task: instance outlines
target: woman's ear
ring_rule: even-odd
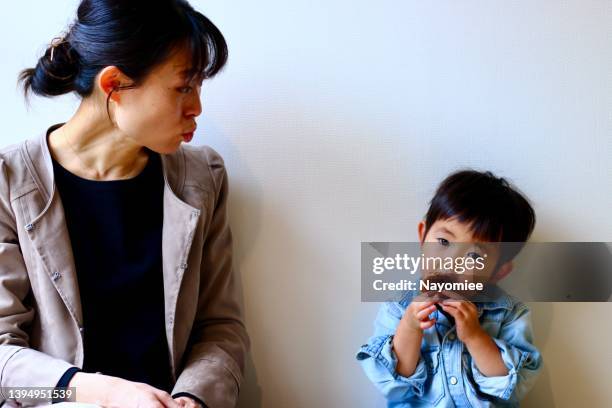
[[[106,66],[99,74],[98,85],[106,99],[111,91],[112,93],[110,97],[113,101],[117,102],[120,100],[120,96],[118,92],[113,92],[117,90],[121,84],[120,79],[123,75],[117,67],[113,66]]]
[[[499,266],[493,275],[490,280],[491,283],[495,283],[500,281],[505,277],[512,271],[513,267],[513,263],[512,261],[508,261],[503,264]]]
[[[418,232],[419,242],[422,244],[424,242],[425,236],[425,223],[424,221],[420,221],[418,224]]]

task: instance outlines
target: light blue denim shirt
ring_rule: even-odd
[[[388,407],[398,408],[412,407],[516,407],[533,384],[541,367],[542,361],[541,355],[533,344],[530,311],[526,305],[505,293],[494,301],[477,303],[480,324],[495,342],[508,369],[508,374],[504,376],[488,377],[480,372],[463,343],[457,338],[455,327],[437,310],[430,315],[437,320],[434,326],[424,331],[420,357],[414,373],[407,378],[396,372],[397,358],[392,348],[392,339],[398,325],[412,298],[410,292],[399,302],[387,302],[382,305],[376,318],[374,335],[359,350],[356,357],[368,377],[388,400]]]

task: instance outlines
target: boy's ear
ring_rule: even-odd
[[[499,267],[492,277],[490,282],[494,283],[498,282],[508,275],[512,270],[513,268],[513,262],[511,261],[507,261]]]
[[[423,243],[425,236],[424,237],[425,229],[425,223],[424,221],[420,221],[418,225],[418,232],[419,242],[422,243]]]

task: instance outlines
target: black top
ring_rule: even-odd
[[[140,174],[131,179],[108,181],[95,181],[82,178],[70,172],[53,160],[55,182],[63,204],[76,267],[83,313],[84,333],[84,355],[83,372],[97,372],[143,383],[171,392],[172,382],[165,325],[164,295],[162,265],[163,194],[164,184],[160,156],[150,151],[147,165]],[[67,371],[68,380],[75,374]]]

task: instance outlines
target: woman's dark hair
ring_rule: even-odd
[[[455,218],[460,222],[470,224],[473,235],[485,241],[523,243],[527,241],[535,226],[536,219],[534,210],[525,197],[508,183],[504,178],[497,177],[489,171],[483,172],[472,170],[463,170],[454,173],[445,178],[439,186],[431,202],[425,218],[425,236],[435,221]],[[507,252],[502,255],[502,262],[512,259],[521,249],[523,245],[503,245]]]
[[[181,46],[188,46],[191,53],[193,64],[186,76],[190,82],[194,77],[211,78],[225,65],[227,58],[227,43],[219,30],[208,18],[196,11],[186,0],[82,0],[78,8],[76,20],[71,24],[64,38],[55,41],[56,46],[49,46],[34,68],[22,70],[18,80],[23,83],[24,94],[27,100],[29,91],[41,96],[54,96],[74,92],[85,98],[92,93],[96,75],[106,66],[116,66],[134,82],[130,85],[122,86],[117,89],[127,89],[139,86],[151,70],[164,61]]]

